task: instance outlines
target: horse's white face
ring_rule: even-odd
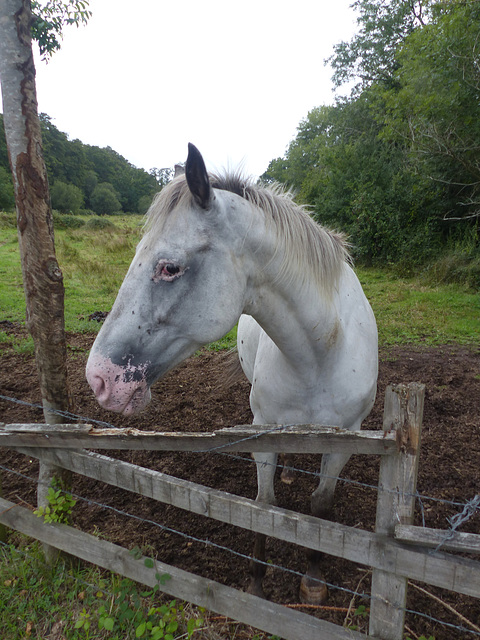
[[[156,237],[155,228],[150,229],[142,239],[113,307],[93,346],[87,365],[87,378],[101,406],[107,409],[128,414],[140,411],[150,400],[150,385],[174,366],[197,350],[200,346],[221,338],[234,326],[243,311],[248,275],[235,251],[235,243],[230,236],[233,229],[225,221],[236,222],[229,216],[232,201],[242,207],[242,198],[222,192],[214,193],[209,184],[203,160],[197,150],[191,146],[186,169],[187,182],[194,199],[193,205],[175,213],[171,221],[167,220],[160,237]]]

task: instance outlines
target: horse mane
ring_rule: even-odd
[[[292,192],[279,184],[261,185],[236,173],[227,173],[223,175],[210,175],[211,186],[216,189],[231,192],[243,198],[262,211],[267,225],[274,229],[278,239],[276,253],[282,253],[281,267],[276,279],[292,285],[300,277],[303,282],[314,277],[320,288],[327,294],[332,291],[337,282],[344,264],[350,260],[347,242],[343,234],[327,229],[314,221],[309,213],[308,207],[294,203]],[[173,213],[180,210],[185,206],[192,206],[193,199],[183,174],[167,184],[155,198],[147,214],[145,230],[153,229],[160,230]]]

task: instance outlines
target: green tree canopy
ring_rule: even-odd
[[[337,87],[349,82],[357,82],[352,92],[356,95],[377,82],[390,87],[394,81],[394,74],[398,66],[396,55],[398,48],[419,25],[423,25],[430,13],[430,0],[412,0],[407,2],[403,0],[355,0],[351,6],[358,12],[357,24],[360,28],[350,42],[342,42],[334,46],[334,54],[327,60],[334,70],[333,81]]]
[[[398,68],[395,74],[399,89],[383,93],[386,103],[384,136],[408,146],[411,160],[418,171],[442,185],[447,209],[444,213],[446,218],[464,220],[480,215],[480,75],[479,58],[480,2],[459,2],[434,5],[432,20],[409,36],[397,52]]]
[[[432,0],[356,0],[359,30],[351,42],[338,44],[330,61],[334,70],[334,81],[339,87],[347,81],[355,84],[350,96],[331,106],[314,108],[301,123],[284,157],[272,161],[263,177],[267,181],[277,180],[293,188],[300,200],[312,206],[314,216],[320,221],[349,233],[356,256],[370,263],[400,263],[410,268],[455,250],[467,260],[477,261],[480,285],[480,249],[478,232],[480,225],[480,74],[478,60],[480,24],[480,2],[467,0],[447,2]]]
[[[97,184],[103,182],[112,184],[114,188],[121,205],[117,210],[123,209],[127,213],[139,213],[142,198],[146,196],[151,199],[161,188],[155,176],[134,166],[119,154],[109,147],[103,148],[83,144],[80,140],[69,140],[68,136],[59,130],[47,114],[41,113],[40,118],[45,160],[50,184],[54,184],[58,181],[78,187],[82,192],[86,208],[92,208],[91,197]],[[9,165],[3,128],[3,118],[0,113],[0,165],[9,170]]]

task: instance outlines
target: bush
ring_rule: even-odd
[[[8,229],[9,228],[16,228],[17,225],[16,220],[16,215],[14,212],[10,213],[0,211],[0,228]]]
[[[153,200],[153,196],[145,195],[139,199],[138,204],[138,213],[142,214],[142,215],[146,214]]]
[[[72,215],[66,214],[61,214],[57,211],[52,211],[53,217],[54,227],[60,229],[76,229],[80,228],[86,224],[80,217]]]
[[[110,220],[100,217],[96,216],[89,219],[84,225],[89,229],[99,230],[106,229],[112,229],[116,227]]]
[[[428,284],[452,284],[450,283],[464,284],[475,290],[480,290],[480,257],[472,258],[457,254],[447,254],[427,266],[423,272],[422,277]]]
[[[101,215],[108,215],[122,210],[122,208],[114,188],[110,183],[101,183],[95,187],[91,197],[91,205],[96,214]]]
[[[83,193],[80,188],[72,184],[68,184],[58,180],[53,185],[50,190],[51,199],[53,208],[63,213],[78,213],[83,205],[84,199]]]

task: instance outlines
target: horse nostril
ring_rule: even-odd
[[[103,377],[97,374],[94,374],[88,377],[88,381],[97,399],[99,399],[107,393],[107,387],[106,382]]]

